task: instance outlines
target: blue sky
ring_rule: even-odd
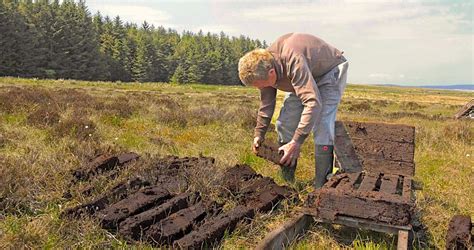
[[[234,36],[244,35],[256,39],[265,40],[269,45],[280,35],[291,32],[301,32],[313,34],[320,37],[336,47],[343,50],[350,62],[349,83],[378,83],[410,85],[474,84],[474,35],[473,18],[474,6],[473,1],[389,1],[385,0],[309,1],[238,1],[234,0],[206,1],[191,0],[159,1],[141,0],[137,1],[115,0],[87,0],[87,5],[92,14],[98,11],[112,17],[119,15],[123,20],[140,24],[145,20],[153,25],[176,29],[179,33],[184,30],[219,33],[221,31]]]

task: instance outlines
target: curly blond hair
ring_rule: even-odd
[[[253,81],[258,80],[268,80],[268,72],[273,66],[274,59],[271,53],[264,49],[258,48],[254,50],[247,53],[239,60],[238,69],[239,73],[239,77],[243,84],[250,85]]]

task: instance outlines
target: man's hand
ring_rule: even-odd
[[[280,163],[284,166],[290,166],[292,167],[296,165],[296,160],[298,159],[300,152],[300,144],[293,140],[290,141],[290,142],[280,147],[278,150],[284,152],[284,154],[280,161]]]
[[[256,154],[257,154],[258,147],[263,143],[263,138],[259,137],[255,137],[253,141],[252,147],[252,151]]]

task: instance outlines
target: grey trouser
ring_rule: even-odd
[[[315,79],[316,84],[315,88],[319,89],[322,105],[323,106],[318,106],[314,115],[316,116],[316,121],[313,130],[314,141],[315,145],[334,145],[336,112],[347,83],[347,77],[348,61],[340,64],[318,79]],[[290,92],[285,95],[284,102],[278,118],[276,122],[276,130],[278,134],[278,139],[281,144],[287,143],[291,140],[298,125],[304,107],[295,93]]]

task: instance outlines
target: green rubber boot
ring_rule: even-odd
[[[314,185],[315,189],[319,189],[326,183],[328,174],[332,173],[333,163],[334,157],[333,153],[334,147],[333,145],[316,145],[315,156],[315,172],[316,170]]]

